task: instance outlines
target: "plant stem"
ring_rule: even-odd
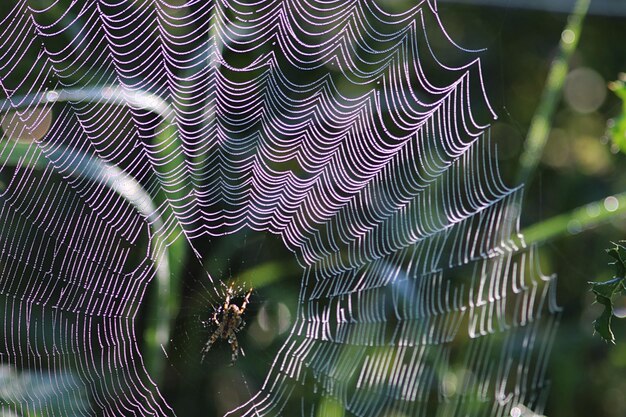
[[[526,228],[521,232],[524,236],[525,242],[529,245],[547,241],[568,233],[575,234],[590,229],[607,222],[614,217],[626,213],[626,192],[607,197],[605,199],[590,203],[575,209],[569,212],[558,215],[546,220],[532,225]]]
[[[533,117],[525,143],[523,152],[520,158],[520,166],[517,177],[517,183],[529,184],[541,158],[550,132],[554,112],[560,99],[563,87],[569,68],[569,61],[578,44],[584,19],[589,7],[590,0],[577,0],[573,11],[569,18],[561,37],[558,54],[551,65],[539,105]]]

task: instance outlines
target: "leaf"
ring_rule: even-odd
[[[593,323],[595,331],[606,341],[615,344],[615,338],[611,328],[611,323],[613,315],[613,303],[611,299],[600,295],[596,295],[596,301],[601,304],[605,307],[602,313]]]
[[[613,317],[615,317],[613,313],[613,296],[621,292],[624,293],[626,290],[625,280],[626,276],[626,266],[621,256],[620,251],[626,251],[625,247],[618,243],[614,243],[614,247],[607,250],[607,254],[616,261],[611,263],[615,266],[615,274],[613,278],[607,281],[595,282],[588,282],[591,286],[591,291],[596,295],[596,302],[603,305],[604,309],[600,316],[593,322],[594,329],[606,342],[615,343],[615,337],[611,327]]]
[[[609,299],[618,291],[619,287],[623,280],[623,278],[614,278],[608,281],[596,282],[591,282],[592,288],[592,292],[598,296],[604,297]]]

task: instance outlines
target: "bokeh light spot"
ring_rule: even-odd
[[[6,137],[25,142],[31,142],[34,140],[39,140],[43,138],[49,130],[52,123],[52,113],[50,109],[40,108],[33,109],[18,113],[13,111],[2,114],[0,121],[0,125]]]
[[[580,113],[590,113],[595,111],[603,104],[606,97],[606,85],[605,81],[595,70],[588,68],[579,68],[570,72],[567,77],[564,88],[564,97],[567,104],[574,110]]]
[[[619,202],[617,198],[613,196],[609,196],[604,199],[604,206],[607,211],[611,212],[616,211],[619,207]]]
[[[576,37],[575,33],[571,30],[567,29],[562,32],[561,37],[562,41],[567,44],[570,44],[574,42]]]

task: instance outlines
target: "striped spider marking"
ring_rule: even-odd
[[[230,301],[234,296],[234,281],[228,288],[226,294],[226,298],[223,305],[214,311],[210,322],[216,324],[217,328],[212,334],[202,351],[202,357],[201,362],[203,362],[206,355],[217,340],[227,340],[232,349],[232,354],[230,366],[234,365],[240,349],[236,335],[245,326],[245,322],[242,317],[249,302],[249,298],[254,288],[251,288],[245,296],[243,302],[240,307]]]

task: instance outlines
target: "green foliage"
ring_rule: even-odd
[[[607,342],[615,343],[615,338],[611,326],[614,315],[614,297],[620,293],[626,296],[626,266],[622,257],[621,253],[626,251],[626,247],[622,245],[623,241],[619,243],[614,243],[614,247],[607,250],[608,255],[615,261],[610,263],[615,266],[615,274],[613,278],[607,281],[595,282],[590,282],[592,291],[596,297],[596,301],[604,306],[603,313],[593,322],[595,331]]]
[[[607,249],[607,253],[614,261],[609,264],[615,265],[615,274],[613,278],[607,281],[595,282],[590,282],[592,291],[596,298],[596,302],[604,306],[604,309],[600,316],[594,321],[594,330],[606,341],[615,343],[615,337],[611,327],[613,318],[616,317],[614,313],[614,297],[621,293],[626,296],[626,266],[622,257],[622,253],[626,251],[626,247],[622,244],[626,241],[622,241],[619,243],[615,243],[613,248]],[[613,91],[622,101],[622,113],[608,121],[608,132],[614,144],[621,152],[626,153],[626,73],[621,73],[617,81],[609,83],[609,89]]]
[[[626,153],[626,73],[621,73],[617,81],[609,83],[609,89],[613,91],[622,101],[622,113],[609,121],[608,126],[608,132],[615,146],[622,152]]]

